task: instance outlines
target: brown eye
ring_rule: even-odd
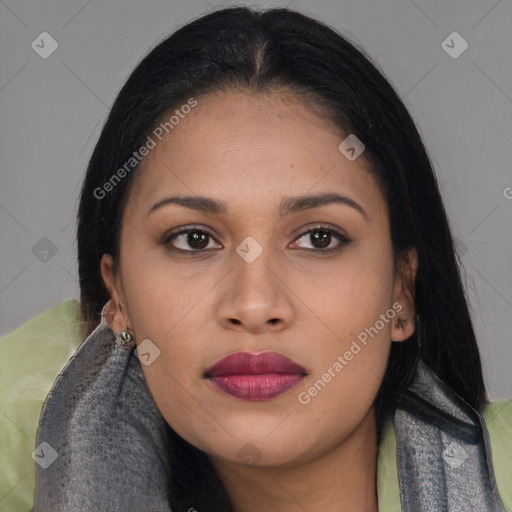
[[[310,235],[311,243],[316,247],[314,248],[323,249],[327,248],[332,240],[332,234],[326,231],[312,231],[308,234]]]
[[[187,252],[195,252],[213,248],[214,247],[209,246],[210,242],[213,241],[213,237],[206,231],[195,228],[193,229],[185,229],[167,236],[162,242],[165,245],[171,245],[174,249]]]
[[[333,252],[341,249],[345,245],[350,241],[345,235],[327,227],[318,226],[309,229],[304,233],[292,244],[294,248],[300,248],[310,250],[316,252]],[[300,244],[301,239],[305,244],[309,243],[312,247],[306,247]]]

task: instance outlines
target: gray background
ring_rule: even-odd
[[[150,1],[94,0],[0,0],[1,67],[0,84],[0,150],[1,178],[0,201],[0,336],[14,329],[34,315],[68,298],[79,298],[74,238],[76,203],[85,168],[109,108],[128,74],[151,47],[189,20],[217,8],[236,4],[209,0]],[[363,47],[373,57],[404,100],[418,126],[435,165],[467,275],[467,286],[492,399],[512,397],[512,273],[510,268],[512,199],[512,2],[508,0],[428,0],[316,0],[283,2],[251,2],[251,6],[287,6],[326,22]],[[59,43],[56,51],[44,60],[30,45],[42,32],[47,32]],[[457,58],[451,57],[441,44],[455,30],[468,42],[468,48]],[[445,45],[462,48],[460,41],[448,39]]]

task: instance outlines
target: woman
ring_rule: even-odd
[[[505,489],[510,474],[496,467],[497,439],[483,415],[488,407],[478,349],[447,219],[431,163],[414,123],[395,91],[362,51],[329,28],[294,11],[234,8],[216,11],[185,26],[158,45],[138,65],[118,95],[90,160],[80,199],[77,237],[84,341],[55,382],[41,413],[37,444],[58,454],[52,464],[37,468],[34,510],[311,511],[512,511]]]

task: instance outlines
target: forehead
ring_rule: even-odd
[[[137,191],[136,203],[144,207],[168,194],[180,193],[216,196],[228,202],[236,200],[245,205],[256,207],[273,202],[285,195],[294,195],[322,191],[337,191],[350,194],[364,202],[383,201],[375,179],[368,169],[368,165],[362,156],[353,161],[348,160],[337,148],[347,135],[329,121],[320,109],[289,92],[274,92],[267,94],[232,91],[197,97],[197,104],[189,113],[181,115],[178,122],[158,140],[154,137],[156,144],[142,162],[133,189]]]

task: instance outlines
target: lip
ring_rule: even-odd
[[[285,356],[274,352],[249,353],[244,351],[232,354],[218,361],[205,372],[204,376],[214,388],[234,397],[247,401],[262,401],[269,400],[282,394],[299,384],[308,373],[306,369]]]

